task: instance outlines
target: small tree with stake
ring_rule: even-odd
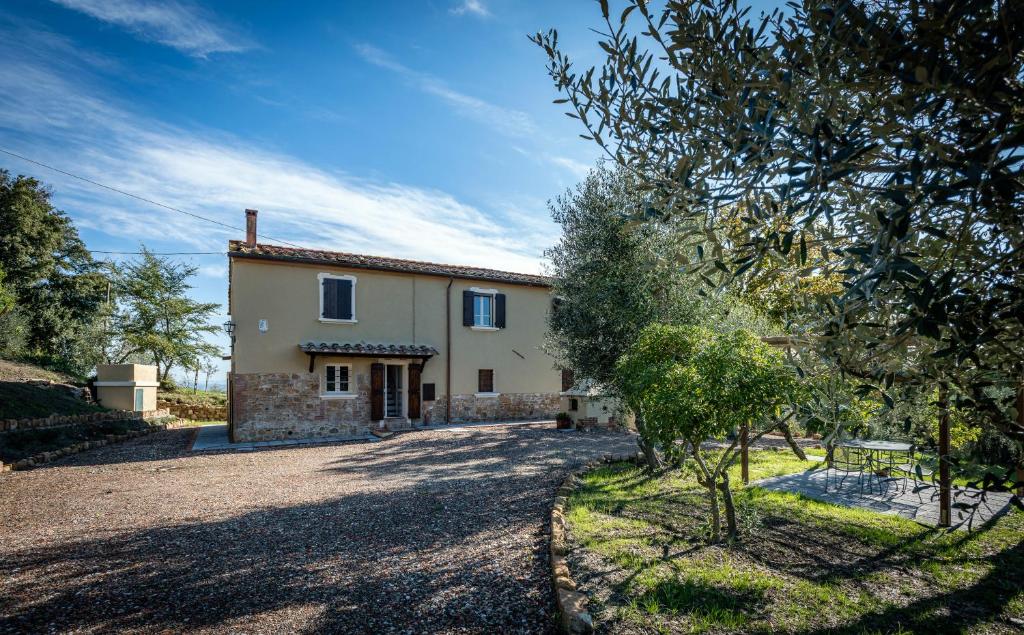
[[[729,540],[738,537],[735,510],[729,486],[728,468],[740,457],[739,436],[719,455],[709,454],[700,445],[709,438],[722,438],[731,431],[750,425],[753,440],[779,425],[773,414],[785,403],[795,383],[792,374],[784,365],[781,354],[744,329],[722,334],[700,327],[682,327],[657,324],[646,328],[635,343],[616,365],[616,371],[627,402],[636,412],[643,413],[649,427],[668,456],[690,454],[696,465],[698,482],[707,489],[711,508],[711,542],[721,541],[721,519],[719,493],[724,504]]]

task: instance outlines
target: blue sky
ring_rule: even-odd
[[[586,65],[600,61],[591,27],[600,26],[596,1],[447,0],[302,3],[226,1],[202,5],[182,0],[6,0],[0,12],[0,147],[132,193],[242,228],[244,207],[260,209],[260,234],[314,247],[539,272],[543,250],[558,238],[545,204],[579,180],[600,155],[596,147],[578,137],[578,123],[564,116],[544,67],[544,55],[525,36],[554,25],[568,51]],[[55,203],[73,218],[88,246],[93,250],[136,251],[141,243],[156,251],[223,252],[228,238],[242,238],[241,233],[170,212],[0,154],[0,168],[37,177],[53,186]],[[226,257],[217,255],[183,257],[200,267],[195,292],[203,300],[226,303]]]

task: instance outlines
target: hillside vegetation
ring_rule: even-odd
[[[75,381],[69,376],[28,364],[0,359],[0,419],[40,418],[52,415],[75,415],[103,411],[102,407],[82,400],[68,388]]]

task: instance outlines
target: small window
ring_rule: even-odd
[[[320,281],[320,320],[331,322],[355,322],[355,288],[356,280],[355,276],[321,273],[318,277]]]
[[[436,400],[436,390],[435,383],[424,383],[422,386],[422,401],[432,401]]]
[[[578,399],[574,398],[573,397],[570,401],[569,410],[572,411],[577,411],[578,409]]]
[[[480,369],[478,372],[478,393],[494,393],[493,369]]]
[[[342,364],[333,364],[325,366],[324,394],[346,394],[351,392],[350,387],[350,365]]]
[[[474,326],[485,327],[494,327],[494,317],[493,313],[494,299],[492,295],[483,295],[479,294],[474,296]]]

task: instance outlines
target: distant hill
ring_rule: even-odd
[[[61,415],[85,414],[105,410],[99,406],[80,399],[71,377],[29,364],[0,359],[0,419],[40,418],[54,414]]]

